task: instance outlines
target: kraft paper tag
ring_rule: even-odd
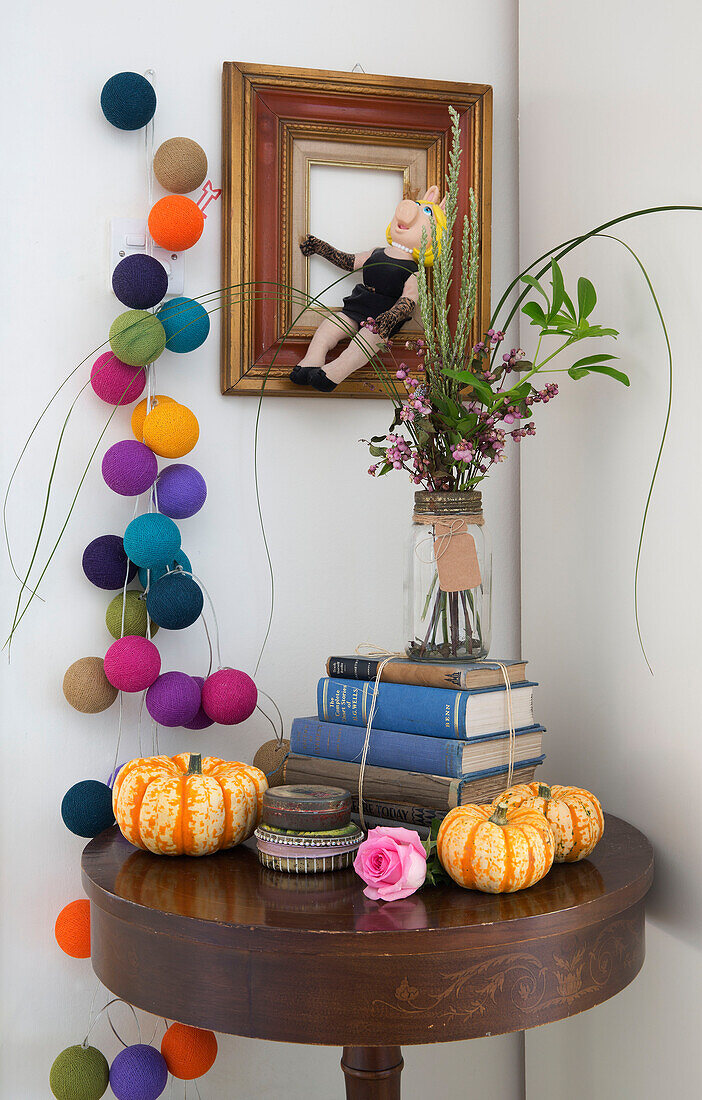
[[[434,553],[438,571],[440,590],[448,592],[454,592],[475,588],[481,584],[481,575],[474,538],[467,530],[468,525],[465,519],[455,519],[435,522]]]

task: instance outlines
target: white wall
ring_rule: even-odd
[[[29,0],[10,16],[2,73],[4,124],[2,186],[4,222],[3,441],[5,478],[42,403],[72,366],[103,339],[119,306],[106,291],[107,221],[112,216],[142,216],[146,201],[142,138],[109,128],[97,107],[100,86],[116,70],[155,68],[159,100],[156,139],[188,134],[207,148],[215,184],[219,182],[220,62],[239,60],[350,70],[357,61],[370,72],[492,83],[495,89],[494,284],[500,288],[516,265],[516,10],[513,1],[450,0],[442,9],[452,29],[445,35],[437,12],[423,3],[314,0],[304,5],[212,1],[207,4],[67,1],[57,5]],[[86,543],[100,533],[120,531],[129,517],[127,506],[109,493],[94,469],[43,587],[45,604],[36,603],[17,636],[2,692],[6,776],[1,807],[3,1026],[1,1097],[44,1100],[49,1066],[60,1049],[83,1039],[94,982],[88,963],[63,957],[53,939],[53,920],[63,904],[80,894],[80,841],[63,828],[58,811],[63,792],[79,778],[108,775],[114,754],[116,712],[88,719],[69,710],[60,692],[64,670],[75,658],[105,650],[104,595],[83,580],[79,559]],[[261,494],[277,578],[277,613],[259,684],[278,699],[287,720],[312,709],[314,687],[326,655],[365,640],[393,647],[400,643],[403,532],[411,506],[410,486],[400,479],[370,483],[361,437],[385,429],[387,412],[378,402],[267,400],[261,420]],[[166,353],[158,366],[159,387],[195,409],[203,437],[192,457],[209,482],[210,497],[201,515],[183,524],[184,545],[214,597],[222,629],[225,661],[251,670],[263,635],[268,606],[267,579],[251,484],[255,401],[218,395],[218,335],[215,330],[203,350],[179,360]],[[276,1046],[227,1037],[202,1095],[241,1099],[340,1095],[339,1051]],[[442,1088],[485,1089],[502,1098],[521,1096],[520,1044],[517,1036],[406,1052],[405,1095],[411,1099],[435,1090],[440,1056]],[[511,657],[519,651],[517,460],[499,473],[485,496],[496,545],[495,652]],[[17,562],[25,562],[40,512],[39,494],[59,420],[54,416],[29,453],[9,513]],[[89,391],[78,407],[63,457],[49,526],[56,531],[81,463],[104,420],[105,410]],[[186,292],[197,294],[219,285],[217,212],[207,219],[205,237],[188,259]],[[202,744],[224,756],[248,758],[268,733],[254,718],[241,731],[207,731]],[[203,666],[205,641],[195,629],[182,637],[158,638],[166,668]],[[15,588],[4,570],[2,623],[7,626]],[[129,707],[124,755],[137,751],[134,708]],[[189,742],[182,731],[162,734],[161,748],[183,749]],[[128,435],[126,416],[116,416],[104,443]],[[95,1039],[110,1056],[117,1047],[101,1025]]]
[[[599,242],[584,247],[565,265],[569,275],[589,274],[599,291],[597,318],[622,330],[616,351],[633,382],[629,391],[605,379],[563,384],[561,396],[539,415],[538,437],[522,445],[523,648],[541,679],[539,711],[549,729],[549,775],[554,781],[577,782],[599,793],[607,809],[629,819],[649,835],[656,851],[656,880],[650,898],[646,964],[635,983],[606,1006],[527,1035],[527,1093],[548,1100],[701,1094],[700,1025],[700,830],[689,825],[702,763],[698,718],[699,642],[700,446],[697,413],[702,395],[699,353],[701,214],[677,214],[630,223],[620,231],[647,264],[669,326],[677,365],[670,434],[654,496],[641,570],[641,624],[655,676],[649,674],[638,647],[633,618],[633,572],[639,523],[666,411],[666,349],[640,274],[618,244]],[[601,0],[584,5],[545,0],[520,5],[520,194],[522,267],[550,246],[629,210],[664,203],[701,203],[699,127],[702,83],[698,54],[702,23],[698,4],[678,0],[665,6]]]

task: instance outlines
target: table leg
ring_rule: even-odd
[[[346,1100],[400,1100],[400,1077],[403,1066],[402,1052],[400,1046],[364,1047],[347,1046],[343,1048],[341,1066],[345,1074],[346,1088]]]

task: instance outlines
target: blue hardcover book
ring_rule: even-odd
[[[372,728],[366,764],[376,766],[460,779],[467,773],[488,769],[508,762],[509,735],[506,731],[474,737],[468,742],[452,738],[430,737]],[[337,723],[326,723],[313,716],[293,720],[290,737],[290,750],[295,754],[360,763],[365,739],[365,729]],[[539,756],[544,728],[535,724],[516,730],[515,759],[517,763]]]
[[[505,686],[458,691],[380,682],[373,725],[381,729],[437,737],[464,740],[483,734],[503,731],[510,726]],[[322,721],[366,727],[374,688],[374,683],[322,677],[317,688],[318,718]],[[527,681],[511,689],[513,723],[516,729],[534,724],[532,704],[534,683]]]

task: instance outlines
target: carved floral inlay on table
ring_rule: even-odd
[[[396,1013],[407,1015],[429,1014],[434,1020],[451,1017],[464,1019],[485,1013],[490,1002],[496,1006],[498,996],[508,994],[515,1007],[524,1012],[540,1012],[554,1005],[575,1005],[582,998],[604,988],[609,983],[615,959],[625,971],[636,971],[643,935],[639,919],[618,919],[603,929],[591,945],[574,935],[570,949],[548,952],[541,959],[531,952],[512,950],[483,961],[477,961],[458,971],[437,976],[437,988],[423,991],[413,985],[406,975],[395,990],[393,1002],[375,998],[371,1006],[374,1016]]]

